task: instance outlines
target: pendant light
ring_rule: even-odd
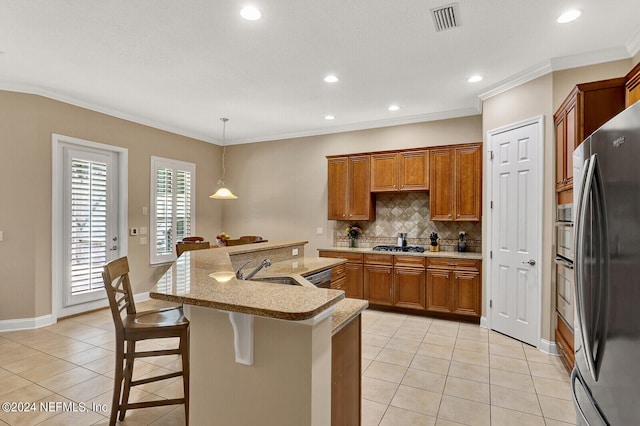
[[[226,122],[230,120],[227,118],[222,118],[220,119],[223,123],[223,134],[222,143],[223,147],[222,160],[222,176],[217,183],[219,187],[217,191],[208,198],[216,199],[237,199],[238,197],[232,193],[229,189],[225,187],[224,181],[225,173],[225,140]]]

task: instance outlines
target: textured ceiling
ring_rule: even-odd
[[[0,88],[39,94],[189,136],[219,143],[223,129],[219,117],[229,117],[226,143],[231,144],[367,128],[476,114],[480,112],[480,98],[520,80],[553,70],[631,57],[640,50],[640,1],[636,0],[483,0],[458,0],[459,28],[436,33],[429,10],[451,2],[428,0],[254,0],[264,17],[258,21],[244,21],[238,14],[245,1],[195,0],[0,0]],[[582,18],[564,26],[554,21],[569,6],[583,9]],[[331,86],[322,80],[327,73],[334,73],[342,79]],[[471,74],[483,74],[484,80],[473,85],[465,81]],[[393,113],[386,109],[393,102],[401,107]],[[336,115],[335,121],[324,120],[326,114]]]

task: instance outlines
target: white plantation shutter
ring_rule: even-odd
[[[70,256],[71,260],[70,289],[72,296],[103,288],[103,283],[101,275],[102,269],[107,257],[107,195],[108,187],[106,162],[92,161],[79,158],[71,158],[71,204],[70,227],[71,233]]]
[[[150,262],[154,264],[167,262],[175,260],[175,243],[195,232],[195,164],[156,157],[152,157],[151,166],[151,203],[152,207],[151,220]]]

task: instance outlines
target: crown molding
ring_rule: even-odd
[[[306,131],[278,134],[262,137],[229,140],[225,141],[227,145],[236,145],[279,140],[315,136],[353,131],[386,127],[449,119],[471,116],[480,114],[481,108],[476,103],[476,106],[462,109],[441,112],[388,119],[355,123],[312,129]]]
[[[635,35],[630,38],[625,45],[626,48],[630,56],[633,57],[640,52],[640,31],[638,31]]]
[[[629,52],[627,48],[622,46],[594,51],[581,54],[557,58],[552,58],[550,61],[552,71],[557,71],[575,68],[626,59],[630,58]]]
[[[146,126],[156,129],[168,132],[221,146],[221,142],[206,135],[169,125],[141,116],[121,111],[99,104],[85,101],[38,86],[22,84],[4,81],[0,81],[0,90],[28,94],[37,95],[100,113]]]
[[[483,101],[500,94],[540,77],[552,72],[551,63],[546,63],[526,70],[517,74],[512,77],[501,82],[478,95],[479,101]]]

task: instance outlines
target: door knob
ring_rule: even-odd
[[[536,264],[535,260],[531,259],[532,260],[521,262],[524,264],[528,264],[532,266],[534,266]]]

